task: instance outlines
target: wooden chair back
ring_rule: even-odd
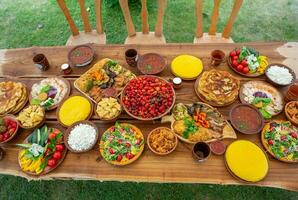
[[[235,0],[234,3],[231,14],[225,26],[221,35],[224,38],[229,39],[232,30],[233,24],[236,18],[241,6],[243,2],[243,0]],[[199,38],[203,37],[203,11],[202,13],[203,5],[203,0],[196,0],[196,12],[197,22],[196,37]],[[208,35],[216,35],[217,31],[217,24],[219,16],[219,9],[221,0],[214,0],[214,6],[211,19],[211,23],[209,29]]]
[[[123,13],[127,28],[128,36],[131,37],[135,36],[136,34],[135,26],[134,25],[131,17],[129,8],[128,4],[128,0],[119,0],[120,5]],[[163,33],[163,22],[167,1],[168,0],[158,0],[158,10],[157,19],[155,27],[155,36],[158,37],[162,37]],[[145,34],[149,34],[148,14],[147,5],[147,0],[141,0],[141,4],[142,6],[141,10],[142,24],[142,33]]]
[[[73,20],[65,2],[65,0],[56,0],[62,11],[68,23],[71,30],[73,36],[76,36],[80,34],[77,27],[74,22],[74,20]],[[91,25],[90,24],[88,14],[85,5],[85,0],[78,0],[78,4],[79,2],[81,16],[83,23],[85,33],[91,33],[92,31]],[[103,34],[102,21],[101,12],[102,0],[94,0],[95,5],[96,21],[96,32],[99,34]]]

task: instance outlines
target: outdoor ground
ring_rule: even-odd
[[[168,184],[134,183],[105,182],[91,181],[28,181],[22,178],[0,175],[0,199],[66,199],[115,199],[233,199],[238,200],[255,199],[280,199],[291,200],[298,199],[298,193],[278,189],[249,186],[228,186],[197,184]],[[57,5],[55,0],[0,0],[0,49],[9,48],[29,47],[34,45],[39,46],[64,45],[70,33],[68,26],[65,19]],[[298,0],[256,0],[252,1],[245,1],[235,23],[232,36],[235,42],[266,41],[298,41]],[[168,6],[165,17],[164,32],[167,42],[192,42],[194,35],[195,27],[194,0],[168,0]],[[111,8],[103,5],[103,21],[108,43],[123,43],[126,36],[126,29],[120,7],[116,6]],[[219,31],[222,29],[229,15],[233,0],[222,1],[220,12]],[[204,30],[208,31],[213,0],[204,1]],[[82,24],[79,17],[79,8],[76,0],[67,1],[76,23],[82,30]],[[131,12],[138,31],[140,29],[140,3],[132,3]],[[149,23],[153,31],[157,11],[156,0],[148,0],[152,2],[148,6],[150,17]],[[93,0],[86,0],[86,4],[89,8],[93,27],[95,23],[94,19]]]

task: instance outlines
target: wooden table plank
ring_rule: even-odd
[[[85,179],[108,180],[150,182],[171,182],[194,183],[237,184],[243,184],[231,176],[225,168],[224,163],[223,156],[218,156],[212,155],[208,161],[199,164],[192,158],[190,150],[192,146],[181,142],[180,141],[177,148],[171,155],[164,157],[160,157],[155,155],[146,147],[144,152],[140,159],[133,164],[123,167],[111,166],[103,160],[96,162],[99,154],[97,145],[92,151],[82,154],[74,154],[69,152],[64,162],[53,172],[39,179]],[[50,75],[62,75],[59,71],[59,66],[63,63],[67,62],[66,58],[69,47],[34,47],[25,49],[0,50],[0,81],[4,80],[4,76],[10,76],[17,77],[30,88],[33,83],[41,79]],[[117,60],[124,66],[139,74],[135,68],[127,67],[124,58],[124,50],[132,47],[137,49],[141,54],[149,52],[157,52],[163,55],[167,60],[169,64],[175,56],[182,54],[191,54],[200,57],[204,63],[205,69],[210,69],[209,65],[210,61],[209,55],[212,50],[217,49],[222,49],[227,53],[235,47],[238,47],[245,44],[206,44],[202,45],[178,44],[171,44],[167,45],[149,45],[145,46],[139,45],[132,46],[118,45],[93,45],[97,54],[96,60],[107,57]],[[269,162],[270,168],[268,176],[262,181],[254,185],[269,186],[294,190],[298,191],[298,169],[296,164],[286,164],[269,157]],[[0,161],[0,173],[20,176],[32,179],[21,172],[17,162],[17,157],[18,149],[10,145],[3,145],[7,153],[4,160]],[[264,55],[268,56],[270,62],[284,62],[287,58],[287,53],[280,54],[276,49],[287,48],[283,43],[250,43],[245,45],[253,46],[258,49]],[[194,92],[193,81],[185,81],[182,89],[176,91],[177,97],[177,102],[189,103],[199,101]],[[152,129],[161,125],[159,120],[152,122],[144,122],[133,120],[124,113],[119,120],[133,123],[141,129],[145,137]],[[34,53],[44,53],[48,58],[51,64],[51,68],[47,72],[42,72],[38,70],[33,66],[32,59]],[[73,73],[66,77],[71,83],[82,73],[86,71],[89,67],[84,68],[75,68]],[[248,135],[238,134],[238,139],[246,139],[252,141],[261,146],[259,135]],[[20,131],[17,137],[12,140],[9,144],[20,143],[31,132],[27,131]],[[97,123],[101,135],[112,123],[107,124],[100,122],[94,115],[91,120]],[[47,123],[55,125],[59,127],[56,120],[55,111],[47,112]],[[237,75],[229,69],[224,62],[217,68],[229,71],[240,79],[242,83],[251,80]],[[219,109],[221,113],[228,117],[230,106]],[[167,78],[172,77],[169,68],[160,75]],[[80,94],[73,87],[72,94]],[[284,119],[285,116],[282,114],[275,118]],[[289,54],[292,60],[297,59],[298,55],[296,57]],[[259,80],[264,80],[264,76],[256,79]],[[231,140],[224,140],[227,144]],[[284,92],[286,88],[279,89]],[[163,126],[169,126],[169,124],[163,124]]]

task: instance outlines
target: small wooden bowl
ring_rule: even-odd
[[[150,150],[154,153],[158,155],[163,156],[167,155],[173,152],[176,148],[178,143],[178,139],[175,133],[170,129],[166,127],[158,127],[151,131],[147,137],[147,143]],[[151,145],[150,142],[150,136],[156,131],[161,129],[164,129],[172,133],[175,139],[175,144],[173,148],[169,151],[165,153],[162,153],[158,152],[155,150],[154,149]]]
[[[298,126],[298,123],[293,120],[290,116],[287,111],[289,105],[293,103],[298,103],[298,101],[291,101],[287,103],[285,107],[285,113],[286,117],[290,122],[296,126]]]
[[[95,114],[100,120],[105,122],[108,123],[117,121],[117,120],[120,116],[123,110],[123,107],[119,99],[117,98],[116,98],[118,103],[120,104],[121,108],[121,109],[118,115],[115,117],[111,119],[104,119],[99,116],[97,112],[97,108],[98,104],[97,103],[94,107],[94,112]]]
[[[59,115],[60,110],[65,101],[66,101],[70,98],[75,96],[79,96],[85,98],[90,104],[91,105],[90,112],[86,119],[83,120],[89,120],[93,114],[93,109],[94,111],[93,104],[90,99],[84,96],[80,95],[72,95],[62,101],[59,105],[57,109],[56,110],[56,116],[58,121],[62,126],[67,128],[68,127],[70,126],[66,125],[60,120]]]
[[[274,85],[276,86],[283,87],[290,85],[294,83],[296,79],[296,75],[294,71],[289,67],[283,64],[279,63],[273,63],[269,65],[268,65],[265,71],[265,75],[268,81],[269,82]],[[270,78],[268,75],[268,71],[270,67],[272,67],[273,66],[278,66],[283,68],[288,69],[289,73],[292,74],[292,78],[293,77],[290,83],[288,84],[280,84],[276,82],[275,82],[271,79]]]
[[[166,66],[166,60],[160,55],[156,53],[148,53],[139,57],[137,64],[137,66],[139,70],[142,74],[152,75],[161,73],[165,68]],[[155,67],[151,64],[153,59],[157,60],[158,64],[159,67],[160,65],[160,69],[155,72],[152,72],[152,69],[147,71],[142,68],[148,65],[152,66],[153,69]]]
[[[94,146],[97,142],[99,137],[99,131],[96,125],[92,122],[85,120],[81,121],[75,123],[69,127],[66,131],[64,135],[64,143],[68,150],[74,153],[82,153],[90,151]],[[86,124],[92,126],[96,131],[96,135],[95,139],[93,143],[90,147],[86,149],[81,151],[75,150],[71,148],[68,142],[69,135],[71,131],[76,126],[80,124]]]
[[[44,123],[46,119],[46,115],[45,110],[43,107],[39,106],[40,107],[41,107],[43,111],[43,115],[44,117],[43,118],[39,123],[32,127],[26,127],[22,126],[21,122],[19,120],[19,126],[24,129],[29,130],[31,130],[41,127]],[[29,107],[30,106],[32,105],[28,105],[28,106],[23,109],[25,109]]]
[[[95,56],[95,52],[93,48],[89,45],[85,44],[81,45],[79,45],[74,47],[69,51],[68,56],[68,60],[71,65],[77,67],[82,67],[87,65],[91,63],[93,60]],[[90,57],[86,57],[85,55],[81,56],[84,57],[83,61],[81,62],[76,62],[71,59],[71,54],[78,49],[80,48],[83,47],[88,48],[91,52],[92,55]]]
[[[8,142],[13,139],[16,135],[20,125],[18,121],[14,115],[7,114],[2,116],[4,118],[9,118],[16,122],[17,124],[16,130],[15,131],[7,140],[0,142],[0,144],[3,144]]]

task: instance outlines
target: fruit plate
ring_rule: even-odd
[[[109,128],[103,133],[99,143],[100,153],[103,159],[110,164],[120,166],[122,166],[130,164],[137,160],[141,155],[144,149],[145,141],[144,142],[144,137],[140,129],[135,126],[131,124],[125,123],[120,123],[122,124],[115,122],[117,123],[113,126]],[[120,149],[123,150],[123,145],[125,145],[125,149],[129,148],[129,153],[131,154],[133,153],[132,146],[135,152],[136,151],[132,158],[127,158],[126,156],[128,152],[124,155],[123,156],[120,152],[121,158],[118,162],[119,151],[118,153],[116,149]],[[106,149],[104,148],[109,148],[108,152],[107,152],[109,156],[117,155],[117,158],[114,158],[114,160],[110,160],[106,159],[104,155]],[[119,142],[119,138],[116,137],[122,137],[123,135],[125,139],[125,141],[124,142],[122,138],[120,144],[113,149],[115,142],[113,141],[117,140],[117,143]],[[118,129],[118,133],[121,133],[119,134],[113,134],[116,128]],[[131,133],[132,129],[134,134]],[[129,132],[129,134],[126,133]],[[121,148],[118,147],[120,146]],[[112,153],[111,151],[112,148]]]
[[[166,115],[171,110],[174,105],[176,96],[174,89],[170,83],[164,79],[160,77],[149,75],[142,75],[144,76],[139,76],[127,83],[122,92],[120,98],[121,103],[123,108],[127,114],[136,119],[141,120],[153,120],[158,119]],[[155,116],[151,116],[155,114],[150,114],[150,116],[146,118],[147,117],[138,116],[130,111],[133,108],[140,105],[138,102],[146,103],[147,100],[148,105],[141,105],[143,110],[137,110],[138,114],[141,113],[149,113],[147,108],[153,104],[148,102],[166,101],[169,97],[170,98],[169,102],[163,103],[165,102],[159,102],[161,105],[153,105],[156,107],[155,112],[157,108],[163,107],[164,111]],[[126,92],[128,91],[138,93],[138,95],[143,95],[147,91],[151,91],[151,96],[142,96],[138,97],[139,99],[134,101],[137,101],[132,103],[132,98],[126,96]],[[148,83],[155,86],[144,86],[143,83],[150,81],[152,82]],[[137,89],[133,89],[137,85],[140,87]],[[144,101],[139,98],[145,98],[147,99]],[[138,96],[132,94],[130,96]],[[165,93],[160,93],[163,91]],[[155,81],[153,84],[152,81],[153,81]]]
[[[66,156],[67,152],[67,149],[64,144],[63,146],[64,147],[61,153],[61,157],[58,161],[55,166],[52,167],[46,166],[43,171],[39,174],[29,171],[23,170],[22,168],[21,159],[22,155],[21,154],[24,149],[21,149],[18,154],[18,162],[20,167],[23,172],[31,176],[40,176],[45,175],[51,172],[57,168],[57,167],[61,165],[61,164],[64,160]],[[59,129],[55,127],[50,125],[49,127],[48,125],[48,133],[52,133],[50,131],[50,129],[54,129],[56,132],[61,133],[64,135],[62,131]],[[25,145],[29,144],[28,140],[32,133],[24,140],[22,145]],[[63,143],[64,142],[60,143],[58,144],[63,144]],[[20,146],[18,143],[17,146]],[[63,142],[63,137],[62,140]],[[24,154],[23,156],[25,156]]]
[[[62,87],[62,85],[61,83],[65,84],[65,88],[66,90],[63,98],[60,99],[60,101],[53,105],[46,108],[44,109],[47,111],[52,110],[58,107],[60,103],[64,100],[69,96],[71,91],[71,87],[69,81],[62,77],[52,76],[47,78],[35,83],[36,84],[41,84],[41,81],[48,83],[47,85],[50,85],[51,84],[51,80],[56,79],[58,80],[54,81],[57,87],[58,86]],[[30,104],[33,104],[34,98],[33,100],[32,93],[33,91],[31,87],[31,91],[29,96],[29,100]],[[55,81],[61,81],[60,84]],[[58,89],[56,88],[55,88],[56,90]],[[60,88],[59,88],[60,90],[62,89]],[[52,83],[53,85],[53,82]]]
[[[266,124],[265,125],[262,131],[261,136],[261,141],[263,146],[270,155],[276,159],[282,162],[289,163],[298,163],[298,159],[297,158],[294,160],[290,160],[284,157],[280,157],[276,156],[270,148],[269,140],[268,138],[268,142],[265,138],[265,134],[272,128],[270,128],[270,124],[275,123],[278,125],[279,125],[282,123],[287,124],[291,124],[291,122],[287,121],[277,120],[273,120]],[[291,142],[288,142],[289,139],[287,138],[295,139],[297,142],[297,128],[295,126],[291,125],[291,128],[295,128],[293,129],[296,130],[296,132],[294,132],[296,135],[296,139],[291,136],[293,133],[291,129],[291,133],[287,132],[287,130],[285,129],[281,129],[283,130],[279,132],[283,134],[279,134],[282,136],[284,136],[286,132],[287,133],[285,141],[273,139],[273,145],[277,147],[276,150],[277,151],[283,149],[284,147],[287,152],[287,149],[283,146],[277,146],[279,145],[274,143],[277,143],[282,144],[286,142],[289,143],[291,143]],[[274,137],[275,138],[280,138],[276,133]],[[297,148],[295,152],[297,153]],[[295,141],[292,141],[293,144]],[[284,145],[288,145],[290,144],[286,144]],[[275,128],[274,126],[273,129]],[[270,132],[269,133],[270,135]],[[288,136],[290,137],[287,137]]]
[[[180,104],[186,106],[190,107],[194,105],[195,104],[206,110],[208,109],[210,113],[214,114],[215,112],[217,116],[213,118],[221,118],[224,123],[225,123],[220,133],[217,132],[219,131],[214,131],[210,128],[211,129],[207,128],[210,133],[217,133],[216,135],[220,134],[220,137],[214,138],[216,137],[209,138],[202,141],[207,143],[211,142],[228,138],[232,139],[236,139],[237,137],[236,133],[230,124],[221,114],[217,109],[205,103],[201,102],[197,102],[193,104]],[[187,143],[194,144],[201,141],[200,139],[193,141],[187,138],[183,137],[183,135],[179,134],[175,131],[174,124],[174,123],[179,121],[174,118],[175,116],[174,111],[177,105],[180,105],[178,104],[177,103],[173,109],[173,110],[171,115],[164,116],[161,121],[161,123],[165,123],[170,122],[171,124],[171,128],[180,140]],[[207,119],[208,123],[213,120],[211,120]],[[193,115],[192,117],[191,115],[192,119],[194,119]],[[198,129],[199,130],[201,126],[199,126]]]

